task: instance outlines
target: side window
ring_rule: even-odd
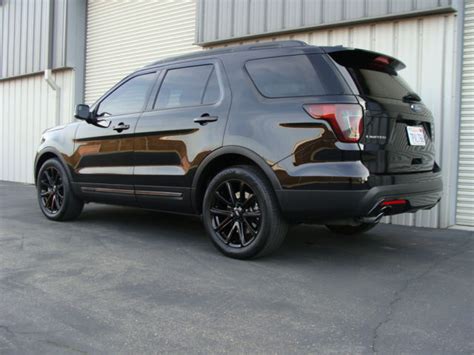
[[[127,114],[140,112],[143,108],[148,92],[154,81],[155,77],[155,73],[149,73],[134,77],[124,83],[116,89],[102,101],[99,105],[97,112],[99,116],[106,114],[117,115]]]
[[[271,98],[309,96],[334,95],[348,93],[347,87],[336,71],[331,67],[321,54],[311,54],[307,55],[296,55],[257,59],[248,61],[245,66],[251,78],[258,90],[263,96]]]
[[[217,74],[215,68],[212,72],[207,84],[202,103],[205,104],[211,104],[215,103],[219,100],[220,94],[220,89],[217,77]]]
[[[219,99],[220,91],[216,73],[213,65],[203,65],[198,66],[168,70],[159,91],[154,107],[158,109],[173,108],[215,103]]]

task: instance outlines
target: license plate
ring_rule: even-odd
[[[424,133],[424,130],[422,126],[409,126],[405,128],[407,128],[407,132],[410,145],[415,146],[424,146],[426,145]]]

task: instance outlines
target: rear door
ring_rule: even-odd
[[[137,201],[144,207],[184,212],[191,211],[191,184],[196,168],[209,153],[221,146],[231,100],[227,82],[221,63],[217,60],[203,60],[185,64],[176,64],[163,68],[158,87],[154,91],[147,110],[141,117],[137,125],[135,143],[135,162],[134,177]]]
[[[423,103],[420,98],[399,75],[398,70],[404,68],[404,64],[393,58],[378,53],[360,50],[344,50],[330,53],[331,57],[336,61],[366,108],[364,119],[364,133],[360,142],[363,162],[373,174],[390,174],[424,172],[433,170],[435,161],[433,116],[430,111]]]

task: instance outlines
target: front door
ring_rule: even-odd
[[[84,122],[79,125],[76,135],[75,142],[74,167],[75,181],[79,183],[82,192],[92,200],[109,202],[126,203],[135,201],[133,184],[134,144],[134,136],[136,125],[146,103],[156,78],[156,72],[147,72],[134,75],[125,79],[109,92],[94,106],[93,111],[99,117],[104,119],[110,123],[109,127],[105,128],[94,126]]]
[[[141,206],[171,211],[191,212],[191,189],[192,179],[198,165],[212,151],[221,146],[231,100],[230,93],[221,63],[217,60],[207,60],[185,65],[175,65],[165,68],[161,75],[159,88],[155,90],[148,107],[139,120],[136,128],[135,149],[135,165],[134,176],[137,201]]]

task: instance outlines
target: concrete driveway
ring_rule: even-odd
[[[76,222],[58,223],[45,220],[36,204],[34,186],[0,182],[0,353],[146,353],[167,352],[190,353],[226,352],[265,353],[404,353],[449,354],[474,352],[474,316],[474,237],[472,232],[412,228],[383,225],[364,235],[350,238],[332,234],[322,227],[300,226],[292,229],[282,249],[274,255],[257,261],[238,261],[222,257],[209,242],[198,219],[135,209],[89,204]]]

